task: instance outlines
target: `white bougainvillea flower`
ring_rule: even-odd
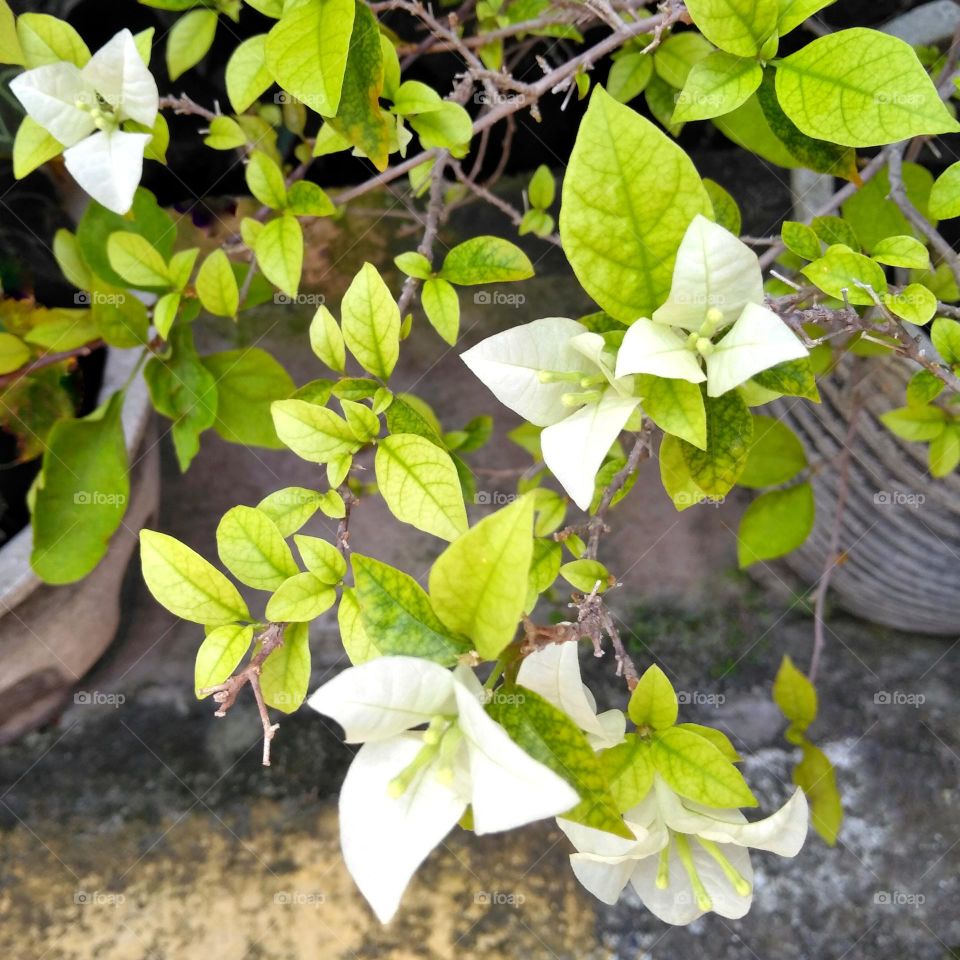
[[[698,383],[706,381],[708,395],[716,398],[762,371],[783,362],[807,356],[806,348],[777,315],[765,306],[761,271],[757,256],[733,234],[698,214],[688,227],[678,251],[670,293],[665,303],[648,318],[637,319],[627,330],[617,356],[616,376],[643,373]]]
[[[578,802],[578,794],[564,780],[523,751],[483,709],[488,695],[470,669],[462,665],[452,672],[432,662],[413,657],[385,656],[349,669],[319,688],[309,699],[310,706],[342,725],[348,742],[363,743],[346,776],[339,799],[341,838],[344,860],[355,881],[382,923],[390,921],[414,872],[471,805],[474,830],[479,834],[507,830],[569,810]]]
[[[578,646],[574,641],[550,645],[525,657],[518,673],[517,682],[538,694],[567,714],[584,733],[593,748],[598,749],[615,746],[625,739],[626,718],[622,710],[612,709],[598,715],[595,697],[582,681],[579,662]]]
[[[623,815],[636,840],[631,841],[559,818],[558,823],[578,851],[570,857],[574,873],[585,888],[607,904],[615,903],[629,882],[648,909],[665,922],[684,926],[709,911],[731,919],[744,916],[752,905],[753,875],[748,848],[752,847],[788,857],[796,856],[805,841],[808,823],[808,806],[803,792],[799,788],[780,810],[763,820],[749,823],[739,810],[712,809],[677,796],[657,774],[652,789],[638,805]]]
[[[148,133],[124,131],[120,126],[127,119],[151,128],[158,112],[159,98],[155,81],[138,53],[132,34],[125,28],[98,50],[82,68],[63,60],[26,71],[13,79],[9,85],[29,116],[65,147],[63,155],[66,167],[80,186],[93,198],[112,211],[122,214],[129,210],[141,176],[144,151],[151,137]]]
[[[596,474],[611,446],[641,402],[632,394],[633,382],[614,377],[613,354],[607,351],[604,338],[571,319],[550,316],[493,335],[461,355],[468,367],[494,394],[499,401],[535,425],[546,428],[541,432],[541,447],[545,463],[576,504],[586,511],[594,495]]]

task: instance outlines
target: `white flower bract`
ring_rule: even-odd
[[[141,58],[131,33],[125,28],[99,49],[81,69],[66,60],[48,64],[23,72],[10,82],[10,86],[29,116],[65,147],[63,155],[66,167],[77,182],[90,196],[112,211],[122,214],[129,210],[142,173],[143,155],[152,134],[122,130],[121,123],[130,120],[149,128],[153,126],[159,107],[158,90],[154,79]]]
[[[616,377],[639,373],[699,383],[706,381],[708,395],[715,398],[738,386],[756,374],[777,364],[807,356],[806,348],[779,317],[764,305],[762,275],[757,255],[728,231],[698,214],[688,228],[678,251],[670,293],[664,304],[653,312],[652,318],[639,318],[628,328],[617,356]]]
[[[339,797],[342,852],[349,871],[381,922],[390,921],[414,872],[471,805],[474,830],[479,834],[507,830],[572,809],[579,795],[566,781],[524,752],[484,710],[487,693],[469,668],[462,665],[452,672],[432,662],[413,657],[384,656],[345,671],[316,690],[308,702],[315,710],[336,720],[344,728],[348,742],[363,743],[349,769]],[[426,730],[411,733],[411,728],[427,724]]]
[[[559,818],[558,823],[578,851],[571,855],[571,865],[581,885],[607,904],[615,903],[629,882],[647,908],[664,922],[684,926],[709,911],[734,920],[746,914],[753,900],[753,874],[748,848],[752,847],[788,857],[796,856],[804,843],[808,824],[808,804],[799,787],[779,811],[760,821],[749,823],[739,810],[712,809],[680,797],[656,774],[652,788],[641,802],[623,815],[636,839],[632,841]]]

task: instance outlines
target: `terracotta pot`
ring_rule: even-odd
[[[0,549],[0,686],[0,743],[6,742],[45,722],[58,711],[114,638],[121,616],[121,590],[137,541],[138,531],[157,510],[159,495],[159,454],[153,439],[152,410],[144,383],[139,377],[129,388],[123,412],[123,424],[131,468],[130,499],[124,520],[101,563],[83,581],[63,586],[46,585],[31,571],[32,530],[25,528]],[[106,396],[124,385],[137,363],[136,351],[110,351],[105,367],[102,395]]]

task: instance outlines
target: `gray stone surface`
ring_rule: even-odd
[[[794,862],[758,854],[756,905],[742,922],[706,918],[685,929],[666,928],[628,897],[614,908],[601,907],[577,887],[566,865],[567,842],[549,825],[497,838],[456,834],[427,862],[395,924],[380,929],[351,884],[339,858],[334,800],[351,751],[320,718],[305,711],[283,719],[269,771],[259,766],[260,736],[256,714],[246,699],[223,721],[192,697],[192,662],[201,628],[175,620],[155,605],[133,574],[121,638],[84,687],[96,702],[73,704],[56,725],[0,751],[0,949],[15,960],[192,960],[196,958],[417,958],[691,960],[828,960],[859,957],[946,960],[960,952],[958,735],[955,702],[960,676],[956,647],[831,616],[821,685],[822,713],[812,733],[836,762],[848,814],[837,849],[829,850],[814,836]],[[746,759],[745,771],[766,812],[786,798],[793,758],[768,691],[783,652],[806,663],[812,628],[805,604],[774,570],[767,573],[775,589],[758,586],[734,571],[737,502],[674,513],[659,487],[656,463],[647,463],[603,550],[624,585],[612,596],[625,635],[641,667],[656,657],[684,695],[684,717],[725,727]],[[165,440],[162,527],[212,558],[216,521],[234,503],[252,503],[280,485],[319,483],[318,469],[284,453],[246,450],[209,438],[190,473],[180,476]],[[422,330],[406,349],[399,380],[445,410],[445,427],[455,428],[491,401],[429,330]],[[468,340],[542,314],[576,315],[585,305],[554,275],[563,262],[551,251],[522,309],[492,309],[464,298]],[[382,505],[367,501],[355,512],[353,547],[423,575],[434,545],[389,521]],[[291,306],[268,308],[238,332],[242,342],[266,342],[302,383],[323,372],[305,348],[307,310]],[[608,658],[594,661],[584,650],[585,673],[603,705],[623,705],[626,696]],[[316,683],[342,664],[331,617],[312,629]],[[522,464],[524,455],[503,438],[512,421],[497,410],[498,435],[475,465],[485,469]],[[343,282],[320,263],[313,277],[334,301]],[[314,533],[333,532],[317,520]]]

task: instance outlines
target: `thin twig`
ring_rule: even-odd
[[[285,624],[281,623],[272,623],[256,638],[260,645],[258,650],[246,666],[222,683],[198,691],[201,697],[212,694],[215,702],[219,705],[214,715],[222,718],[233,705],[239,693],[245,685],[249,684],[253,692],[263,728],[263,747],[262,762],[264,766],[271,766],[271,743],[280,724],[271,723],[260,685],[260,679],[263,663],[271,653],[283,645]]]
[[[97,339],[74,349],[53,353],[44,354],[14,371],[0,377],[0,389],[4,389],[23,378],[37,371],[61,362],[86,356],[106,345],[102,339]]]

